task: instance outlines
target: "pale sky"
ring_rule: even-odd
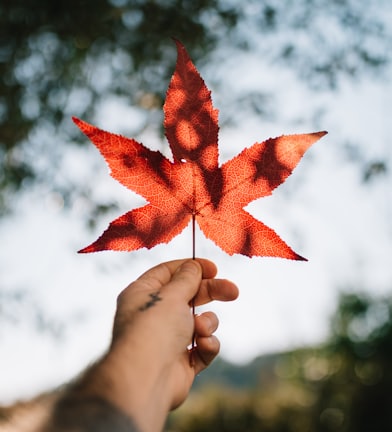
[[[235,94],[252,88],[269,89],[276,97],[279,122],[238,114],[239,124],[220,130],[221,161],[233,156],[247,146],[276,135],[326,130],[330,133],[312,147],[289,179],[270,197],[256,201],[247,208],[255,216],[274,229],[296,251],[309,259],[308,263],[266,258],[251,258],[226,255],[198,231],[197,238],[197,255],[212,259],[219,267],[219,276],[233,280],[240,288],[240,299],[230,304],[214,304],[210,306],[220,317],[219,336],[221,340],[223,358],[236,362],[246,362],[260,354],[323,341],[328,333],[328,320],[335,307],[340,290],[363,289],[375,294],[392,292],[392,267],[389,259],[392,255],[392,191],[390,175],[378,178],[368,185],[363,185],[359,165],[350,160],[340,144],[345,141],[357,144],[364,156],[392,158],[389,146],[392,85],[390,80],[364,79],[356,83],[344,82],[338,92],[312,92],[295,80],[291,71],[267,68],[260,56],[248,54],[241,59],[231,57],[225,62],[199,70],[207,83],[209,76],[222,77],[223,90],[212,99],[224,119],[226,110],[232,110],[231,102]],[[23,198],[16,206],[16,214],[0,225],[1,248],[0,253],[2,284],[12,290],[28,288],[30,305],[36,303],[53,322],[68,325],[58,329],[58,337],[31,327],[33,311],[28,307],[17,310],[19,323],[0,322],[0,402],[28,396],[63,383],[99,356],[107,346],[117,293],[148,268],[164,260],[191,256],[191,234],[189,228],[169,244],[131,253],[102,252],[98,254],[78,255],[76,251],[96,239],[114,217],[140,205],[142,201],[113,180],[108,174],[105,164],[91,144],[85,149],[65,150],[60,167],[80,181],[94,181],[97,196],[117,196],[121,205],[121,212],[101,217],[93,231],[85,230],[82,201],[66,212],[57,197],[40,189]],[[116,133],[123,125],[138,121],[139,112],[111,101],[110,110],[106,107],[96,125]],[[150,147],[161,145],[156,138],[147,133],[137,138]],[[322,109],[323,113],[315,120],[315,112]]]

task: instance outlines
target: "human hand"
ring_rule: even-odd
[[[218,317],[211,311],[193,317],[190,306],[193,298],[196,306],[202,305],[214,300],[228,301],[233,300],[238,296],[238,289],[233,283],[226,280],[214,278],[217,271],[216,266],[210,261],[202,259],[194,260],[177,260],[161,264],[149,270],[128,286],[119,296],[116,316],[114,322],[112,347],[108,355],[109,363],[113,365],[111,382],[116,382],[117,396],[112,400],[134,418],[142,412],[148,413],[155,406],[154,419],[158,418],[156,411],[161,412],[161,419],[166,417],[168,411],[180,405],[185,399],[196,375],[210,364],[219,351],[219,341],[213,334],[218,326]],[[189,345],[195,333],[196,348],[190,353]],[[152,427],[145,430],[159,430]]]
[[[119,295],[113,329],[112,343],[108,352],[101,360],[87,370],[84,375],[66,389],[58,400],[44,428],[45,432],[67,432],[71,430],[89,431],[96,430],[156,432],[163,428],[168,412],[179,405],[185,400],[195,376],[210,364],[219,351],[219,341],[213,334],[218,325],[218,319],[214,313],[206,312],[198,316],[193,316],[191,306],[192,300],[196,306],[205,304],[213,300],[231,301],[238,297],[238,289],[232,282],[214,278],[217,271],[213,263],[205,259],[171,261],[152,268],[131,284]],[[189,346],[195,335],[196,347],[190,353]]]

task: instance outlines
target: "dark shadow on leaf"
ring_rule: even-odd
[[[130,211],[112,222],[108,228],[97,241],[78,252],[81,253],[92,252],[111,249],[112,250],[127,251],[136,250],[145,247],[149,249],[158,244],[169,242],[174,235],[170,233],[174,230],[177,235],[185,227],[191,216],[183,213],[163,214],[148,218],[148,224],[142,224],[138,218],[144,208],[151,207],[148,204],[147,206]],[[171,232],[167,227],[172,227]]]
[[[290,175],[291,171],[289,167],[279,162],[276,150],[277,140],[280,138],[275,138],[273,139],[268,139],[263,147],[260,147],[260,157],[256,158],[254,165],[255,168],[253,177],[253,181],[255,182],[262,178],[267,181],[271,190],[275,189],[278,186],[283,183],[286,178]]]

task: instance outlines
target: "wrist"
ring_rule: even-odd
[[[93,368],[92,375],[85,383],[83,392],[100,397],[110,402],[133,420],[141,432],[155,432],[162,429],[168,412],[171,407],[169,369],[161,361],[157,361],[158,352],[148,352],[148,344],[139,347],[134,344],[121,342],[114,344],[106,356]]]

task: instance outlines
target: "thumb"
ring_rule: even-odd
[[[195,260],[188,260],[179,266],[173,275],[170,282],[167,286],[176,291],[176,293],[181,293],[186,301],[189,302],[196,294],[200,286],[202,279],[202,268],[200,264]]]

